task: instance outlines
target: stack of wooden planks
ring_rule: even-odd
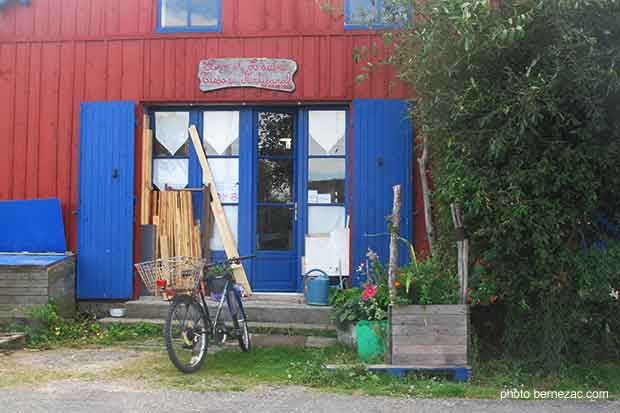
[[[153,215],[153,223],[156,227],[156,258],[165,258],[177,256],[202,257],[202,250],[200,232],[200,224],[195,222],[193,209],[191,192],[185,191],[167,190],[169,191],[152,192],[151,208]]]

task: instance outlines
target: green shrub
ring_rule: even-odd
[[[415,85],[416,99],[413,111],[419,134],[428,137],[435,187],[433,201],[437,222],[437,258],[448,272],[455,268],[455,252],[450,203],[460,203],[471,243],[472,257],[485,271],[472,273],[472,284],[495,288],[506,313],[504,343],[507,352],[553,370],[565,359],[616,353],[620,327],[612,312],[620,310],[619,302],[609,294],[620,288],[618,247],[610,241],[620,220],[620,2],[616,0],[501,1],[498,7],[487,1],[431,0],[416,3],[416,29],[385,35],[394,52],[387,62],[398,64],[400,79]],[[604,252],[594,247],[603,241],[608,245]]]

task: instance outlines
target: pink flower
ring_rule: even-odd
[[[371,298],[375,296],[377,292],[377,287],[374,285],[368,285],[365,289],[363,293],[362,299],[363,301],[367,301]]]

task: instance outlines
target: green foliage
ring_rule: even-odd
[[[458,295],[459,291],[459,287],[457,278],[454,272],[448,272],[444,271],[439,262],[433,258],[428,258],[420,262],[413,260],[399,269],[399,278],[396,282],[397,295],[401,304],[435,305],[438,304],[457,304],[459,299]]]
[[[332,310],[330,314],[331,319],[341,325],[349,323],[355,323],[363,318],[364,316],[361,309],[360,302],[362,291],[358,288],[350,288],[346,289],[338,289],[333,292],[330,298],[330,305],[332,306]]]
[[[35,307],[27,313],[28,321],[25,329],[27,336],[27,346],[31,348],[48,348],[65,344],[77,345],[84,344],[110,344],[114,342],[126,341],[141,338],[162,336],[162,331],[161,327],[145,323],[139,323],[131,325],[111,324],[104,326],[97,322],[94,316],[89,314],[80,314],[74,319],[64,319],[57,314],[55,303],[51,302],[46,305]]]
[[[506,308],[505,348],[512,355],[532,358],[540,365],[553,370],[567,357],[581,357],[583,350],[609,352],[618,342],[620,327],[612,314],[620,308],[610,293],[620,288],[618,246],[608,243],[613,231],[608,230],[620,222],[620,19],[619,0],[507,0],[494,7],[488,1],[428,0],[416,3],[416,28],[385,37],[395,51],[387,62],[399,65],[399,78],[416,86],[416,98],[413,113],[421,135],[428,137],[436,190],[433,195],[438,231],[438,257],[443,268],[454,269],[454,237],[449,205],[457,201],[462,207],[464,225],[468,229],[473,254],[485,271],[473,272],[471,283],[489,293],[494,289]],[[604,252],[590,247],[600,240],[608,242]],[[603,225],[600,217],[605,217],[611,225]]]

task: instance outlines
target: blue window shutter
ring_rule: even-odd
[[[134,165],[135,156],[134,151],[136,114],[134,102],[93,102],[82,103],[80,115],[80,141],[78,215],[77,287],[78,299],[130,299],[133,293]]]
[[[352,232],[352,267],[354,271],[366,258],[366,253],[369,248],[378,254],[382,262],[387,263],[389,254],[389,238],[386,217],[391,214],[393,202],[393,185],[401,184],[402,195],[401,226],[401,236],[412,241],[413,227],[413,131],[408,111],[408,102],[399,100],[354,100],[352,113],[353,133],[353,151],[351,158],[353,171],[352,182],[353,191],[351,226]],[[404,244],[399,251],[401,264],[408,260],[408,250]],[[353,285],[358,285],[366,280],[363,275],[353,273]]]

